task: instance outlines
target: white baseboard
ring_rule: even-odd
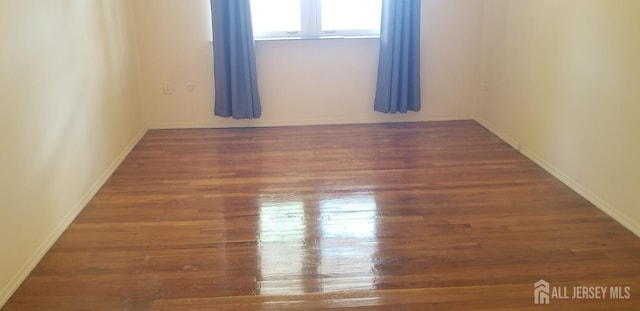
[[[500,130],[499,129],[483,119],[477,118],[474,120],[492,133],[508,144],[512,147],[517,150],[519,150],[520,143],[514,138],[508,135]]]
[[[369,118],[363,119],[337,119],[331,120],[321,119],[299,120],[284,120],[264,121],[259,119],[253,120],[239,120],[221,119],[217,122],[187,122],[151,123],[149,129],[188,129],[211,128],[225,128],[248,127],[271,127],[294,126],[327,125],[362,124],[383,123],[406,122],[441,121],[474,120],[469,116],[444,116],[422,117],[414,117],[410,115],[399,114],[397,115],[383,115],[379,118],[373,119]]]
[[[626,215],[602,198],[589,189],[584,186],[559,169],[554,166],[533,151],[525,147],[521,147],[521,143],[506,134],[490,123],[480,118],[476,118],[476,121],[494,134],[519,151],[524,155],[577,193],[589,201],[601,210],[639,237],[640,237],[640,224]]]
[[[85,193],[78,202],[48,236],[39,246],[25,263],[15,274],[11,280],[0,291],[0,309],[5,304],[24,281],[48,251],[83,209],[100,189],[132,150],[147,132],[148,128],[145,127],[134,137],[100,177]]]
[[[581,184],[558,169],[530,150],[523,146],[521,153],[544,169],[562,182],[583,197],[635,234],[640,238],[640,225],[632,219],[621,212],[612,205]]]

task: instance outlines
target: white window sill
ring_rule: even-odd
[[[348,40],[355,39],[378,39],[381,37],[378,35],[361,35],[359,36],[324,36],[302,37],[262,37],[254,38],[255,41],[284,41],[305,40],[325,40],[348,39]]]
[[[331,36],[309,37],[268,37],[254,38],[254,41],[258,42],[281,41],[294,41],[315,40],[340,40],[344,39],[349,40],[372,39],[378,39],[381,37],[378,35],[362,35],[360,36]],[[209,40],[209,44],[213,44],[213,40]]]

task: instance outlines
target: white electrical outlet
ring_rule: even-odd
[[[167,95],[172,94],[173,94],[173,90],[172,86],[170,82],[163,82],[162,85],[163,94]]]

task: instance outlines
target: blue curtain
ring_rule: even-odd
[[[409,111],[419,111],[421,107],[420,74],[420,28],[421,0],[383,0],[383,4],[380,42],[380,55],[378,69],[377,87],[374,105],[374,110],[385,113],[405,113]]]
[[[255,52],[250,6],[250,0],[211,0],[214,57],[215,97],[215,115],[225,117],[232,117],[236,119],[248,119],[259,118],[261,114],[261,108],[257,82]]]

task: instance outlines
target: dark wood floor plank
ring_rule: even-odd
[[[358,310],[632,310],[640,307],[640,239],[472,120],[448,122],[234,129],[155,130],[148,133],[58,241],[2,310],[341,310],[347,308]],[[534,282],[544,278],[554,286],[621,286],[631,288],[631,299],[554,299],[549,306],[534,306]]]

